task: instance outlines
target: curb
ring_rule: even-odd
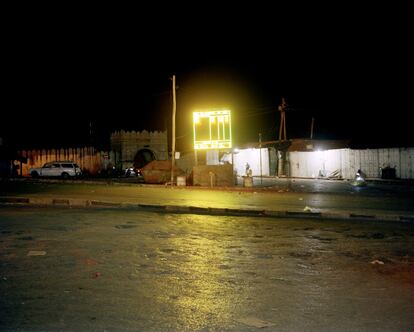
[[[264,210],[202,207],[192,206],[159,205],[137,204],[90,200],[72,199],[40,198],[12,197],[0,197],[0,205],[28,205],[42,207],[52,206],[57,207],[94,208],[117,208],[136,209],[144,211],[163,213],[186,214],[208,215],[221,216],[240,216],[257,217],[280,218],[309,218],[315,220],[342,220],[367,221],[414,222],[414,215],[367,215],[351,213],[316,212]]]

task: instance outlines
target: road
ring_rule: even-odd
[[[412,331],[414,326],[414,228],[413,223],[390,223],[325,221],[188,215],[170,215],[122,209],[87,209],[12,207],[1,206],[0,211],[0,330],[26,331],[255,331],[266,325],[265,331]]]
[[[0,196],[22,196],[32,198],[44,197],[50,199],[56,198],[61,199],[68,198],[86,200],[96,200],[125,203],[208,207],[223,208],[295,211],[302,211],[307,207],[316,212],[347,212],[366,215],[387,214],[407,215],[414,216],[414,186],[374,184],[370,184],[364,188],[354,187],[346,181],[291,180],[280,180],[268,187],[256,188],[216,188],[174,187],[154,186],[138,184],[120,184],[112,182],[94,183],[64,182],[60,181],[50,182],[5,182],[0,185]]]

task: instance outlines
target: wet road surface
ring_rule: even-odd
[[[257,331],[261,325],[270,331],[412,331],[414,326],[414,225],[398,223],[346,222],[323,222],[303,220],[158,214],[114,209],[103,210],[14,207],[0,207],[0,329],[16,331],[205,331]]]
[[[369,215],[374,214],[389,214],[414,215],[414,186],[371,184],[364,188],[354,187],[345,181],[309,180],[278,180],[277,185],[269,188],[217,188],[213,190],[208,188],[186,187],[167,188],[163,186],[124,185],[79,183],[45,182],[15,182],[3,183],[0,187],[0,196],[22,196],[32,198],[44,197],[51,199],[61,199],[70,198],[84,200],[96,200],[136,204],[148,204],[228,208],[301,211],[308,207],[317,212],[346,212]]]

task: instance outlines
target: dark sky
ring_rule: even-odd
[[[314,138],[350,139],[358,146],[413,146],[412,123],[412,60],[410,28],[403,9],[389,12],[387,8],[360,11],[353,8],[324,8],[325,14],[312,15],[305,8],[288,16],[265,8],[250,11],[246,6],[243,15],[194,12],[172,19],[155,11],[128,12],[100,16],[57,15],[52,18],[41,16],[27,20],[16,16],[5,29],[3,41],[3,95],[0,135],[7,143],[23,147],[45,147],[76,146],[92,143],[103,149],[108,147],[110,133],[116,130],[162,130],[171,128],[171,77],[175,73],[177,81],[177,144],[186,149],[192,139],[191,112],[197,109],[227,107],[232,110],[235,145],[257,140],[260,131],[264,140],[277,139],[279,119],[277,108],[283,96],[291,106],[286,116],[288,138],[309,138],[311,118],[315,117]]]

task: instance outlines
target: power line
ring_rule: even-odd
[[[267,114],[276,112],[276,110],[271,110],[271,111],[255,112],[244,114],[243,114],[238,117],[242,118],[256,116],[264,114]]]

